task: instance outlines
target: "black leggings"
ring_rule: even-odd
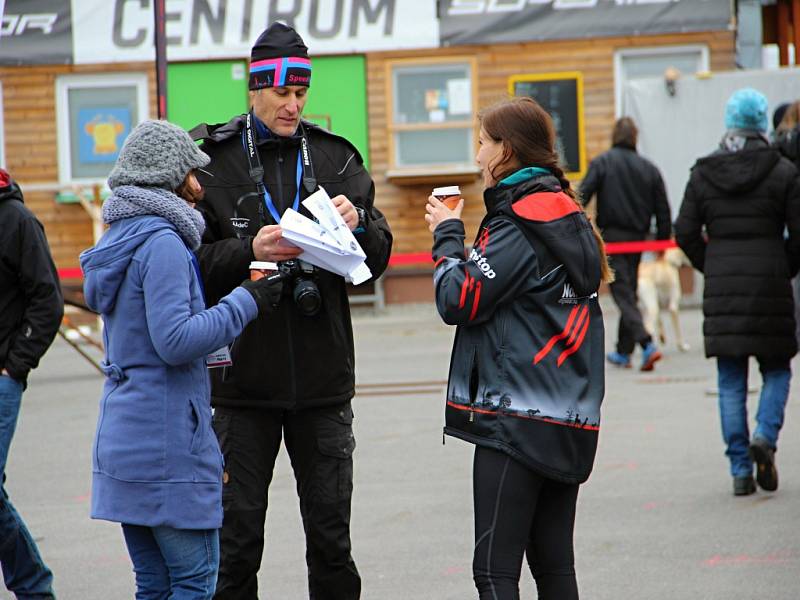
[[[473,575],[481,600],[519,600],[519,581],[524,552],[536,583],[539,600],[578,600],[578,593],[574,567],[573,534],[578,486],[560,483],[537,474],[506,454],[492,449],[477,446],[475,451],[473,480],[475,521],[475,545],[473,563]]]

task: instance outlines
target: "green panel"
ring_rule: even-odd
[[[188,130],[200,123],[225,123],[234,116],[246,112],[248,107],[247,86],[248,82],[246,61],[231,61],[179,63],[168,65],[167,97],[168,101],[168,120]]]
[[[188,130],[200,123],[226,123],[232,116],[246,112],[248,107],[246,65],[245,61],[219,61],[211,62],[177,63],[168,65],[168,119]],[[358,148],[365,160],[365,164],[369,167],[367,121],[365,60],[362,56],[344,56],[340,57],[312,57],[312,84],[304,111],[304,117],[348,139]]]
[[[369,168],[365,60],[363,56],[343,56],[341,57],[312,57],[312,81],[307,103],[304,110],[304,117],[346,138],[356,146],[364,158],[365,164]]]

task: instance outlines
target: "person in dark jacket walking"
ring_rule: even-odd
[[[475,444],[473,484],[475,520],[474,578],[481,600],[518,600],[518,584],[524,554],[527,558],[541,600],[573,600],[579,597],[574,568],[573,535],[578,486],[589,477],[596,452],[604,387],[604,326],[597,293],[600,282],[611,280],[601,237],[590,224],[559,165],[551,117],[531,98],[517,98],[491,107],[481,114],[478,161],[484,176],[486,213],[469,255],[464,253],[463,201],[452,211],[433,196],[429,197],[426,219],[433,234],[434,278],[437,309],[445,323],[457,325],[447,391],[445,433]]]
[[[717,152],[695,162],[675,225],[676,240],[696,269],[704,274],[703,327],[706,357],[717,357],[720,418],[736,496],[754,493],[753,460],[757,464],[756,480],[762,489],[773,492],[779,485],[774,459],[790,385],[790,359],[797,353],[792,292],[789,279],[800,270],[800,185],[797,168],[770,146],[767,137],[767,100],[760,92],[747,88],[734,92],[727,104],[725,122],[727,131]],[[753,355],[758,361],[763,381],[753,437],[749,437],[747,410],[748,360]]]
[[[352,398],[355,392],[353,332],[344,277],[303,263],[286,288],[287,297],[275,313],[254,321],[231,348],[232,365],[212,372],[212,403],[215,407],[214,424],[226,462],[226,481],[223,492],[224,520],[221,535],[221,561],[217,600],[258,598],[257,574],[262,561],[267,493],[283,437],[294,470],[306,538],[310,597],[337,600],[352,600],[360,597],[361,580],[351,554],[350,525],[354,448]],[[366,264],[375,279],[384,273],[393,241],[387,221],[374,205],[374,185],[356,148],[348,141],[300,119],[311,84],[311,65],[305,43],[293,29],[277,22],[264,31],[253,46],[250,67],[250,112],[218,126],[200,125],[193,132],[211,158],[208,176],[201,177],[207,194],[199,206],[208,224],[202,245],[197,253],[210,302],[228,292],[247,271],[251,260],[280,261],[287,268],[300,257],[301,249],[281,239],[280,218],[288,207],[311,216],[300,202],[320,186],[325,189],[366,254]],[[305,310],[298,301],[301,290],[317,289],[321,306],[317,312]]]
[[[110,226],[96,246],[80,254],[87,305],[103,315],[106,356],[102,366],[106,376],[94,442],[91,518],[120,522],[136,576],[137,598],[211,599],[215,589],[219,552],[218,530],[222,523],[222,456],[211,424],[210,387],[205,357],[236,337],[261,312],[270,312],[281,298],[281,275],[243,283],[207,310],[193,248],[198,248],[204,227],[202,216],[192,207],[203,192],[193,172],[210,161],[184,130],[165,121],[146,121],[135,128],[125,141],[107,182],[113,193],[103,204],[103,220]]]
[[[636,152],[638,131],[632,119],[625,117],[616,122],[612,136],[613,148],[593,160],[579,190],[582,202],[587,203],[597,194],[597,224],[606,242],[621,242],[642,240],[649,236],[653,215],[656,221],[656,239],[669,239],[671,232],[671,217],[664,184],[658,168]],[[637,273],[642,253],[614,254],[609,260],[615,273],[615,280],[610,286],[612,297],[620,312],[616,350],[609,353],[606,359],[613,365],[627,368],[631,367],[631,355],[638,343],[642,349],[641,371],[650,371],[662,356],[645,327],[638,305],[637,290]]]
[[[774,132],[774,145],[781,153],[785,157],[796,165],[800,170],[800,101],[796,101],[787,107],[783,115]]]
[[[0,560],[6,588],[20,598],[40,598],[44,600],[55,598],[52,586],[52,574],[40,556],[37,546],[21,517],[12,504],[5,488],[7,460],[29,372],[35,368],[55,337],[63,316],[63,302],[59,281],[42,225],[24,205],[23,193],[5,170],[0,169]]]

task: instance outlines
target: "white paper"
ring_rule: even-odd
[[[429,121],[433,123],[440,123],[445,122],[446,118],[446,112],[442,109],[435,109],[430,111],[429,112]]]
[[[304,250],[299,258],[325,270],[341,275],[356,285],[365,281],[371,277],[371,273],[364,262],[366,255],[349,229],[325,190],[321,188],[303,201],[303,205],[319,220],[318,224],[290,208],[285,211],[280,223],[284,238]]]
[[[451,79],[447,81],[447,87],[449,103],[448,110],[451,115],[462,115],[471,114],[472,110],[471,87],[471,83],[469,79],[463,78],[461,79]]]

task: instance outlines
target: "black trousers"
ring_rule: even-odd
[[[492,449],[477,446],[475,451],[473,480],[475,520],[475,545],[473,563],[473,576],[481,600],[519,600],[519,581],[524,553],[536,583],[539,600],[578,600],[578,592],[574,567],[573,535],[578,486],[560,483],[540,476],[506,454]]]
[[[620,317],[618,331],[617,351],[622,354],[631,354],[637,343],[644,347],[651,342],[651,337],[645,328],[638,304],[637,292],[638,268],[642,254],[634,253],[632,254],[617,254],[609,257],[611,265],[615,272],[615,281],[610,284],[610,290],[614,301],[620,311]]]
[[[352,455],[355,445],[352,429],[353,415],[351,406],[348,402],[337,406],[296,411],[220,408],[215,409],[214,425],[225,460],[223,480],[223,525],[220,535],[220,565],[215,600],[258,600],[257,574],[262,560],[268,491],[281,441],[283,437],[295,475],[305,536],[310,600],[357,600],[360,596],[361,580],[351,555],[350,522],[353,475]]]

